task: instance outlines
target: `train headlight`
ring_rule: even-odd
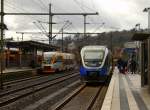
[[[99,64],[103,63],[101,62],[97,63]]]
[[[88,62],[85,62],[85,64],[88,64]]]

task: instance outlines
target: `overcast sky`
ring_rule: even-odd
[[[94,13],[97,12],[99,13],[98,17],[97,15],[93,16],[88,16],[87,18],[87,22],[92,24],[87,24],[87,32],[102,32],[107,31],[122,30],[124,29],[129,30],[135,27],[135,24],[139,23],[141,24],[141,28],[147,28],[147,22],[148,20],[147,13],[143,13],[143,9],[150,6],[150,0],[4,0],[5,2],[5,12],[48,12],[48,4],[51,3],[52,5],[52,12],[58,12],[62,13],[66,12],[70,13],[77,12],[90,12]],[[40,31],[37,27],[33,22],[37,22],[38,20],[46,22],[48,21],[48,16],[5,16],[5,24],[9,27],[9,31],[6,32],[6,37],[11,37],[13,36],[16,40],[16,38],[22,36],[20,35],[15,34],[15,32],[29,31],[31,32],[36,31],[34,32]],[[66,32],[70,31],[75,32],[83,32],[83,16],[54,16],[53,19],[54,22],[58,23],[53,26],[53,31],[58,32],[64,24],[62,23],[67,20],[68,20],[73,23],[69,27],[65,29]],[[25,35],[25,39],[45,39],[47,38],[43,35],[44,36],[38,35]],[[48,24],[43,23],[44,28],[45,26],[46,32],[48,29]],[[102,25],[103,22],[105,22],[105,25]],[[35,36],[37,37],[38,36],[40,38],[35,38]]]

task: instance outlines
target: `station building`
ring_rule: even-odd
[[[47,44],[34,41],[18,41],[20,42],[12,41],[7,41],[5,45],[6,45],[4,53],[4,64],[3,66],[5,70],[5,68],[18,67],[36,67],[41,65],[43,57],[43,52],[50,51],[55,51],[59,49],[58,47],[51,45]]]

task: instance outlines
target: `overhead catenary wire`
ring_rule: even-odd
[[[38,21],[39,24],[43,30],[43,32],[47,33],[46,29],[45,28],[41,23],[41,22]],[[48,36],[48,35],[47,34],[47,36]]]
[[[67,10],[61,7],[61,8],[54,4],[53,3],[54,8],[58,8],[55,10],[67,11]],[[62,17],[58,16],[54,16],[62,22],[66,21],[66,18],[65,18],[61,16]],[[52,1],[53,0],[51,0],[51,1]],[[63,20],[62,21],[62,19],[63,19]],[[68,19],[67,18],[67,20],[68,20]]]
[[[93,0],[91,0],[91,4],[93,5],[93,9],[87,6],[84,4],[85,2],[82,0],[82,3],[81,4],[82,4],[81,9],[83,9],[83,7],[86,7],[87,9],[90,9],[91,11],[95,11],[94,9],[97,7],[95,5],[94,3]],[[90,16],[88,16],[89,20],[92,22],[91,24],[94,24],[94,22],[95,20],[93,20],[93,17]],[[101,18],[101,14],[98,15],[98,16],[96,16],[101,22],[105,22],[102,20],[102,18]],[[95,30],[97,29],[97,26]],[[79,5],[79,2],[76,0],[78,2]],[[96,9],[97,11],[98,9]],[[95,25],[96,25],[96,22]],[[98,24],[100,24],[98,23]],[[100,12],[99,13],[100,13]],[[99,25],[98,25],[99,26]]]
[[[48,8],[48,4],[46,7],[46,4],[41,0],[38,1],[44,6],[44,8],[50,9]]]
[[[95,4],[94,4],[93,0],[91,0],[92,7],[95,8],[96,8]]]
[[[34,3],[36,3],[37,5],[40,6],[41,9],[45,10],[46,8],[45,8],[45,5],[40,1],[39,0],[37,1],[37,0],[33,0]],[[48,9],[48,6],[47,9]],[[39,2],[38,2],[39,1]],[[40,3],[39,3],[40,2]]]
[[[11,11],[13,8],[13,11],[22,12],[29,12],[29,11],[20,6],[19,6],[12,2],[9,2],[6,0],[5,3],[6,6],[5,6],[8,10],[8,7]],[[31,19],[29,20],[37,20],[42,18],[38,16],[38,17],[33,16],[31,15],[32,16],[26,16],[26,17]],[[24,16],[25,16],[25,15],[24,14]],[[22,16],[22,18],[23,18],[23,17]],[[24,24],[24,26],[25,26],[25,25]]]
[[[41,27],[35,22],[33,22],[38,29],[46,36],[47,36],[47,35]]]
[[[78,31],[76,27],[73,23],[71,24],[72,28],[73,28],[77,31],[75,32],[79,32],[79,29]]]
[[[82,3],[77,0],[75,0],[73,1],[79,5],[81,9],[85,11],[84,6],[87,10],[88,9],[93,12],[97,11],[85,5],[85,3]]]
[[[99,25],[93,32],[94,34],[98,29],[102,28],[102,25],[103,27],[105,23],[103,23]]]
[[[26,12],[31,11],[23,8],[24,7],[18,6],[17,6],[18,10],[20,10],[22,12]],[[38,18],[34,16],[26,16],[29,17],[34,20],[35,20],[44,19],[42,18]],[[41,7],[44,9],[46,9],[44,7],[45,6],[41,4],[43,3],[39,4],[40,2],[42,0],[38,1],[35,1],[38,3],[35,3],[40,5],[38,6]],[[80,3],[80,7],[82,7],[81,5]],[[80,1],[75,0],[78,2]],[[9,2],[12,3],[13,3],[13,2]],[[7,1],[9,0],[5,0]],[[45,30],[47,30],[46,28]],[[14,3],[14,4],[15,4],[16,3]],[[15,6],[14,5],[14,7],[15,7]],[[83,8],[83,9],[84,9],[85,8]],[[43,26],[44,26],[44,25],[43,24]]]
[[[82,3],[78,2],[80,1],[74,0],[73,0],[80,8],[83,12],[86,12],[84,8],[85,7],[91,10],[91,8],[88,7],[83,4],[84,3],[83,0],[82,1]],[[92,23],[89,24],[94,24],[95,26],[92,27],[95,27],[96,26],[96,23],[94,23],[94,21],[92,17],[88,16],[89,19]],[[92,8],[92,11],[96,11],[94,10]],[[93,1],[92,4],[94,5]],[[97,28],[98,27],[96,27],[95,31]],[[81,6],[81,4],[82,4],[82,5]]]
[[[4,4],[11,8],[15,11],[14,9],[16,9],[16,11],[21,12],[31,13],[30,12],[30,11],[23,8],[24,7],[19,6],[15,6],[16,4],[12,2],[8,2],[7,0],[5,1],[6,3]],[[37,17],[30,15],[32,16],[27,16],[27,17],[32,19],[37,20]],[[39,15],[38,18],[41,18]]]
[[[69,22],[69,20],[65,22],[65,23],[61,28],[58,33],[63,32],[61,31],[65,29],[68,28],[68,26],[69,26],[73,23]],[[59,34],[55,34],[52,38],[53,39]]]
[[[77,0],[73,0],[79,7],[84,13],[85,11],[84,6],[83,8]]]

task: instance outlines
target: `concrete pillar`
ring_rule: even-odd
[[[44,60],[44,49],[42,52],[42,59],[41,66]]]
[[[7,62],[7,67],[9,67],[9,64],[10,60],[9,62],[10,58],[10,48],[8,47],[6,58],[7,60],[6,64]]]
[[[144,79],[145,81],[144,76],[145,71],[144,62],[144,42],[142,42],[141,45],[141,66],[140,64],[141,68],[140,66],[141,70],[141,85],[143,88],[144,84]]]
[[[150,39],[148,39],[148,83],[149,89],[148,87],[150,93]]]
[[[6,58],[7,50],[6,52],[4,48],[3,59],[3,70],[7,69],[6,68]]]
[[[148,32],[150,32],[150,8],[148,11]]]
[[[22,51],[20,47],[19,50],[19,67],[22,67]]]
[[[32,65],[36,66],[37,62],[37,49],[35,48],[33,48],[33,53],[32,57],[34,64]]]
[[[142,57],[141,53],[142,55],[142,47],[141,49],[142,45],[141,47],[142,43],[143,42],[139,42],[139,47],[138,56],[139,60],[138,58],[139,63],[138,68],[139,66],[139,74],[141,74],[142,70],[142,64],[141,66],[142,59],[141,55]]]

